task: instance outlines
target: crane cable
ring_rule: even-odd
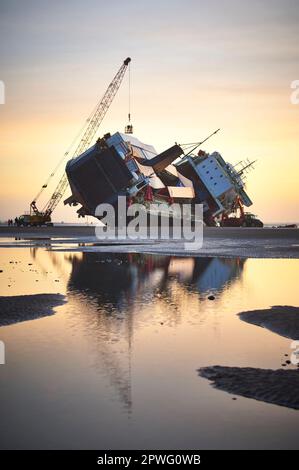
[[[128,100],[128,119],[130,125],[131,119],[131,66],[129,62],[128,69],[128,81],[129,93]]]
[[[187,152],[189,153],[182,155],[185,156],[190,155],[190,154],[205,142],[221,130],[219,129],[216,130],[203,140],[201,142],[197,142],[185,144],[180,144],[180,145],[184,151],[189,151]],[[191,147],[191,150],[187,150]]]

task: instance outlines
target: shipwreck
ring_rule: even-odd
[[[214,226],[226,220],[239,209],[244,213],[243,206],[248,207],[253,203],[245,190],[244,174],[253,164],[249,162],[240,162],[239,166],[234,166],[224,160],[220,153],[216,152],[210,153],[200,150],[195,153],[184,151],[183,146],[176,144],[159,154],[152,145],[145,144],[132,135],[118,132],[112,135],[108,133],[82,154],[68,161],[66,167],[66,173],[72,194],[64,203],[74,206],[81,205],[77,212],[79,217],[90,216],[95,216],[96,207],[101,203],[117,204],[118,196],[125,196],[128,205],[134,202],[142,203],[149,212],[153,203],[158,204],[188,203],[192,205],[203,204],[203,211],[204,223],[209,226]]]

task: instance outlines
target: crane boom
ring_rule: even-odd
[[[71,159],[75,158],[81,154],[88,148],[92,141],[113,100],[120,86],[129,63],[131,60],[128,56],[109,85],[103,97],[87,120],[87,124],[79,143]],[[30,206],[35,214],[42,215],[45,219],[49,219],[51,215],[63,196],[68,185],[67,175],[64,173],[53,193],[51,197],[44,207],[41,214],[36,205],[36,200],[32,201]],[[42,190],[41,190],[38,196],[41,194]],[[42,189],[46,186],[45,184]]]

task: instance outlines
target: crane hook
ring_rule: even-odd
[[[133,126],[131,123],[131,114],[130,110],[131,106],[131,80],[130,65],[129,61],[130,62],[129,58],[127,59],[126,59],[125,63],[129,64],[128,70],[129,72],[129,101],[128,105],[129,109],[128,114],[128,123],[125,127],[125,134],[133,134]]]

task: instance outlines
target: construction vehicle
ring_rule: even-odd
[[[104,118],[122,82],[127,68],[132,59],[128,57],[124,61],[117,73],[109,85],[103,97],[86,121],[80,133],[81,138],[71,158],[73,159],[85,152],[92,142],[100,125]],[[16,224],[24,226],[35,226],[52,225],[51,220],[51,215],[61,200],[68,186],[68,180],[65,172],[56,187],[52,195],[41,211],[37,208],[37,202],[41,195],[48,186],[49,182],[54,176],[61,163],[61,161],[50,175],[47,181],[42,187],[30,205],[30,212],[23,214],[16,219]],[[127,133],[133,133],[133,127],[130,121],[130,108],[129,110],[129,123],[126,127]],[[69,155],[70,149],[64,155],[62,161]],[[74,146],[74,142],[70,148]],[[77,142],[78,138],[74,140]]]
[[[244,219],[242,225],[244,227],[263,227],[264,224],[263,223],[260,219],[257,218],[257,216],[251,213],[247,212],[245,212],[244,215]]]
[[[29,226],[34,227],[49,226],[53,226],[53,224],[51,221],[51,216],[45,217],[45,215],[41,213],[30,213],[26,213],[19,216],[21,217],[16,218],[15,222],[17,226],[22,226],[26,227]]]
[[[249,212],[245,212],[243,206],[242,201],[238,198],[236,202],[236,206],[234,209],[233,216],[229,216],[229,214],[225,213],[222,214],[222,217],[220,222],[220,226],[225,227],[255,227],[262,228],[264,224],[262,221],[257,218],[257,216]],[[237,212],[240,215],[236,215]]]
[[[257,216],[251,213],[244,212],[244,215],[241,217],[234,217],[236,216],[224,218],[223,220],[222,220],[220,225],[223,227],[256,227],[261,228],[263,227],[263,223],[259,218],[258,220]]]

